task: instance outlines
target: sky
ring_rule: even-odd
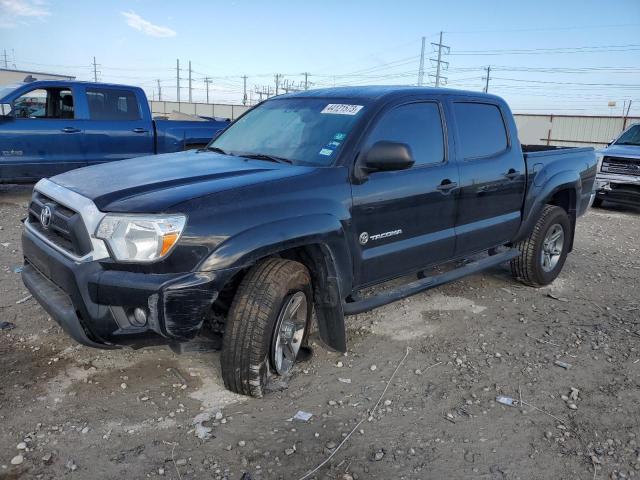
[[[630,115],[640,115],[640,0],[543,0],[533,1],[329,0],[273,1],[234,0],[230,1],[88,0],[0,0],[0,67],[4,66],[5,49],[9,68],[76,75],[81,80],[93,80],[93,59],[95,55],[99,81],[139,85],[157,99],[159,79],[164,100],[176,100],[176,59],[180,59],[181,101],[188,100],[188,61],[192,66],[192,101],[206,101],[205,77],[209,78],[209,101],[219,103],[242,103],[244,74],[247,78],[247,94],[253,102],[259,98],[256,90],[275,89],[275,74],[280,74],[280,84],[302,86],[305,71],[311,88],[345,85],[384,84],[418,84],[422,36],[426,38],[424,85],[434,84],[436,44],[442,30],[444,48],[442,69],[448,87],[480,91],[485,86],[486,66],[491,66],[489,92],[505,97],[515,112],[622,115],[623,107],[632,101]]]

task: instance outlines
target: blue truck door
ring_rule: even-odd
[[[486,99],[477,101],[471,100],[453,101],[452,105],[456,126],[456,148],[460,173],[460,197],[456,225],[457,242],[456,249],[456,256],[483,250],[510,241],[516,233],[520,225],[525,186],[525,170],[524,159],[519,148],[517,139],[510,140],[504,115],[497,104],[486,103]]]
[[[375,172],[370,174],[364,183],[352,185],[353,206],[354,242],[359,250],[355,263],[356,285],[365,285],[403,274],[452,257],[455,245],[454,223],[457,193],[458,172],[456,164],[448,161],[448,141],[444,124],[441,104],[434,101],[418,101],[394,106],[384,112],[377,121],[365,142],[361,151],[382,140],[405,143],[410,146],[415,160],[414,166],[406,170],[389,172]]]
[[[148,107],[139,104],[146,99],[139,99],[134,90],[121,87],[98,86],[94,87],[87,86],[85,91],[86,108],[88,113],[85,127],[84,146],[88,165],[154,154],[154,136],[152,120],[143,113],[148,111]]]
[[[31,181],[55,175],[85,165],[81,142],[82,130],[80,123],[76,118],[75,107],[76,92],[67,87],[40,86],[33,89],[21,92],[12,102],[12,109],[9,116],[0,118],[0,177],[4,182],[17,181]]]

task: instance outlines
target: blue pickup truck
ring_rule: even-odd
[[[145,93],[140,87],[75,81],[33,81],[0,88],[0,183],[17,183],[34,181],[80,167],[152,154],[169,153],[201,147],[207,144],[217,132],[226,127],[230,122],[213,120],[191,121],[153,120]]]

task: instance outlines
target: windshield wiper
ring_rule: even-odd
[[[293,161],[289,159],[272,155],[263,154],[259,153],[244,153],[238,155],[240,156],[251,159],[263,160],[270,161],[278,163],[282,163],[293,164]]]
[[[214,152],[226,155],[233,155],[230,153],[228,153],[222,149],[218,147],[208,145],[203,149],[205,150]]]

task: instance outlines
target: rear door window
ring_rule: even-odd
[[[137,99],[134,92],[130,90],[112,89],[88,88],[86,91],[90,117],[93,120],[137,120],[141,119]]]
[[[455,119],[459,136],[459,148],[461,155],[465,160],[495,155],[505,150],[508,144],[505,126],[500,110],[496,105],[483,103],[461,102],[454,102]]]

